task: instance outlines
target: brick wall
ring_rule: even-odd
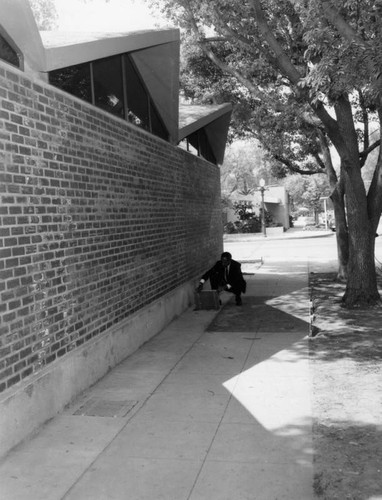
[[[32,80],[16,69],[0,64],[0,298],[0,392],[5,390],[104,332],[133,313],[184,283],[199,276],[221,251],[222,242],[219,169],[124,122],[37,80]]]

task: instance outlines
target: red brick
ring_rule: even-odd
[[[24,105],[28,111],[27,118],[20,112],[16,94],[4,100],[0,114],[0,134],[7,133],[4,153],[8,156],[2,171],[4,190],[1,194],[0,213],[3,217],[0,233],[0,254],[6,261],[7,269],[0,269],[4,306],[0,311],[0,344],[19,349],[20,358],[9,358],[12,351],[0,353],[0,360],[12,359],[11,371],[0,373],[0,391],[40,370],[46,365],[78,348],[162,296],[200,275],[206,266],[206,256],[213,260],[221,251],[220,173],[218,168],[90,106],[80,102],[46,84],[33,82],[25,75],[19,90],[22,98],[23,87],[30,89]],[[48,106],[50,102],[65,103],[59,114]],[[41,341],[50,337],[57,339],[45,351]],[[6,73],[17,82],[20,75],[7,68]],[[0,80],[0,96],[7,91],[6,85]],[[16,143],[8,142],[12,133]]]

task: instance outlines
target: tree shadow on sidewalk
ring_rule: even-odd
[[[339,359],[348,358],[358,362],[369,361],[382,362],[382,308],[373,308],[365,310],[359,309],[346,309],[341,307],[341,299],[345,291],[345,283],[335,282],[335,273],[319,273],[310,275],[310,288],[312,292],[314,307],[314,326],[317,330],[318,334],[311,346],[311,356],[318,356],[325,361],[335,361]]]
[[[381,498],[382,492],[381,479],[381,470],[382,454],[381,449],[382,431],[374,426],[361,423],[357,425],[347,421],[332,421],[328,424],[316,422],[314,426],[314,440],[315,458],[314,491],[319,498],[332,499],[336,498],[341,499],[347,498],[355,500],[365,500]]]
[[[248,296],[243,299],[243,306],[236,306],[232,299],[227,303],[217,315],[208,327],[206,331],[217,331],[228,332],[232,331],[239,332],[255,332],[261,327],[261,331],[290,331],[292,330],[307,333],[308,329],[308,324],[299,318],[272,305],[273,297],[269,296]]]
[[[341,307],[341,299],[345,291],[345,284],[336,282],[334,273],[315,273],[310,275],[310,285],[313,295],[315,314],[314,324],[318,330],[318,335],[310,340],[309,346],[311,365],[313,410],[315,422],[313,428],[315,456],[315,490],[318,496],[326,499],[339,498],[350,498],[354,500],[367,500],[381,497],[382,491],[381,479],[382,461],[381,409],[382,405],[382,337],[381,333],[382,313],[380,307],[367,310],[355,309],[349,310]]]

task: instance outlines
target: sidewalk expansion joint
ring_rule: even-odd
[[[98,417],[121,418],[126,416],[136,405],[138,401],[129,400],[121,401],[116,401],[100,398],[93,398],[95,397],[89,399],[79,408],[72,415],[79,416],[91,416]]]

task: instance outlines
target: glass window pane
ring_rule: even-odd
[[[216,164],[216,159],[213,153],[211,148],[206,134],[203,129],[199,129],[199,130],[191,134],[187,138],[190,144],[198,151],[198,155],[201,156],[208,161],[212,163]]]
[[[151,103],[150,110],[150,114],[152,133],[166,140],[170,139],[169,138],[169,135],[153,104],[154,103]]]
[[[129,121],[150,131],[149,108],[149,99],[145,88],[142,83],[134,65],[128,55],[125,55],[125,71],[126,91],[127,99],[128,117]]]
[[[88,63],[81,64],[49,72],[49,82],[67,92],[79,98],[92,103],[90,71],[90,64]]]
[[[217,163],[209,142],[207,135],[204,129],[200,129],[197,133],[198,133],[198,139],[199,149],[200,155],[208,161],[215,164]]]
[[[120,55],[98,60],[93,62],[93,75],[94,83],[95,105],[103,109],[121,117],[125,115],[123,92],[122,69]]]
[[[11,46],[5,38],[0,34],[0,59],[1,59],[15,66],[20,67],[20,62],[19,57],[17,53]]]

